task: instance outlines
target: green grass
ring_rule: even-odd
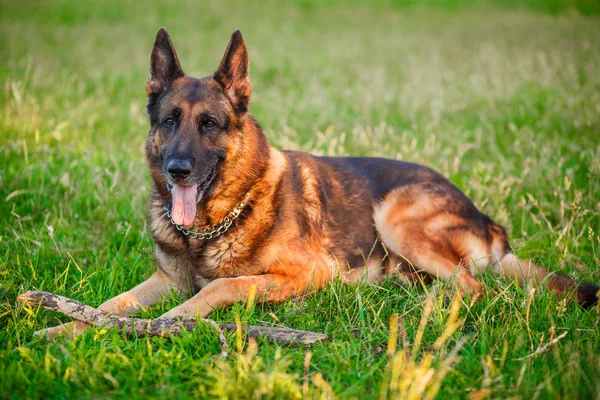
[[[330,342],[310,348],[276,346],[261,340],[221,359],[217,334],[203,325],[184,337],[167,339],[123,337],[111,330],[95,329],[74,340],[51,343],[32,336],[32,331],[67,320],[54,313],[17,304],[16,294],[29,289],[49,290],[95,306],[146,279],[155,267],[153,245],[144,217],[150,183],[141,149],[147,130],[144,87],[155,30],[164,25],[170,31],[185,71],[198,77],[214,72],[233,29],[241,28],[250,51],[253,94],[250,111],[261,123],[274,146],[333,155],[378,155],[429,164],[447,176],[510,232],[517,253],[577,279],[600,283],[600,17],[595,1],[475,1],[430,1],[365,3],[275,2],[176,2],[153,5],[132,2],[0,1],[0,110],[0,398],[159,398],[208,397],[341,398],[420,397],[420,388],[439,397],[600,398],[600,346],[599,313],[566,304],[543,290],[534,294],[487,274],[482,280],[499,295],[473,304],[467,299],[456,314],[444,299],[445,286],[403,287],[390,280],[378,285],[346,286],[336,280],[320,292],[277,305],[259,304],[249,311],[242,304],[213,313],[212,318],[232,323],[237,315],[246,323],[292,327],[328,333]],[[178,303],[174,299],[140,313],[152,318]],[[234,334],[228,342],[236,350]]]

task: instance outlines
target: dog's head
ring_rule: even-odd
[[[191,226],[196,215],[196,205],[213,190],[224,163],[237,156],[243,146],[242,130],[246,119],[251,86],[248,74],[249,62],[247,50],[240,31],[234,32],[218,69],[213,75],[200,79],[193,78],[184,74],[167,30],[160,29],[157,34],[151,57],[150,73],[146,87],[148,98],[148,111],[151,127],[146,144],[146,153],[153,179],[159,192],[168,198],[170,193],[172,204],[172,218],[178,225]]]

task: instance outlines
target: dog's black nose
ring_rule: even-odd
[[[191,164],[189,160],[183,159],[173,159],[168,162],[167,169],[168,174],[174,179],[180,179],[178,180],[184,179],[190,175],[191,171]]]

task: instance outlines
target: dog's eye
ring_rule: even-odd
[[[204,127],[208,129],[211,129],[215,127],[216,125],[214,121],[211,121],[209,120],[204,122]]]
[[[164,122],[165,125],[168,126],[172,126],[174,125],[174,121],[173,118],[167,118]]]

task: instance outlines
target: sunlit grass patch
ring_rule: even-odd
[[[291,362],[287,357],[282,357],[280,349],[276,350],[273,360],[267,360],[259,357],[257,343],[251,339],[245,351],[236,353],[232,356],[232,360],[216,360],[213,366],[208,369],[206,377],[213,382],[204,390],[208,392],[203,394],[216,398],[239,399],[299,399],[308,397],[328,399],[333,398],[331,389],[319,374],[307,379],[304,385],[300,383],[300,375],[289,371]]]
[[[434,297],[430,296],[426,299],[421,319],[412,346],[408,344],[403,319],[399,327],[397,315],[392,316],[390,327],[390,337],[387,350],[389,360],[384,373],[379,399],[432,399],[436,397],[448,372],[458,360],[458,355],[466,340],[466,336],[452,346],[448,343],[455,331],[460,328],[464,320],[459,320],[459,315],[461,299],[456,296],[452,302],[448,318],[445,322],[443,333],[438,337],[429,350],[423,351],[423,336],[434,305]],[[401,349],[397,351],[398,330],[401,330]]]

